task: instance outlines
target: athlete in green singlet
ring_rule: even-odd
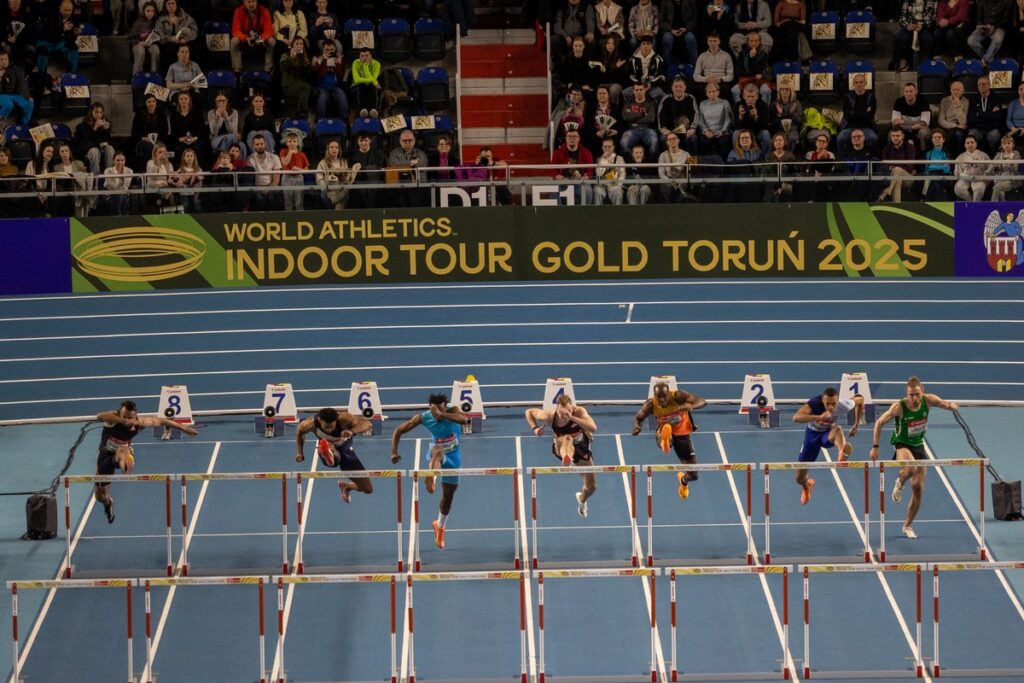
[[[906,397],[892,404],[888,410],[878,418],[874,426],[873,445],[869,455],[873,461],[878,458],[881,432],[884,425],[891,420],[895,420],[895,429],[890,439],[895,449],[894,459],[906,461],[928,459],[924,447],[924,439],[927,428],[929,409],[935,407],[953,411],[958,410],[955,402],[943,400],[936,395],[926,393],[918,377],[910,377],[906,385]],[[906,519],[902,531],[907,538],[914,539],[918,536],[911,526],[920,508],[926,472],[924,467],[904,467],[900,471],[892,492],[892,500],[898,503],[901,499],[904,486],[909,479],[912,486],[912,498],[908,505]]]

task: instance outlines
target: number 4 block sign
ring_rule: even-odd
[[[373,427],[371,434],[378,435],[382,433],[384,416],[376,382],[372,381],[364,381],[351,383],[348,412],[353,415],[360,415],[372,421]]]
[[[576,401],[571,378],[549,378],[546,383],[543,405],[544,409],[552,409],[562,395],[568,395],[575,404]]]
[[[158,407],[158,415],[169,418],[180,424],[187,425],[194,424],[187,387],[183,385],[162,386]]]
[[[766,401],[765,410],[775,411],[775,399],[770,374],[747,374],[745,377],[739,413],[744,415],[751,409],[757,409],[759,398],[764,397]]]

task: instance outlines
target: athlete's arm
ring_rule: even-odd
[[[677,390],[676,395],[676,400],[681,405],[689,404],[689,410],[695,410],[703,408],[708,403],[705,399],[693,393],[682,390]]]
[[[552,419],[551,413],[542,409],[536,408],[530,408],[525,413],[526,421],[535,435],[542,436],[544,432],[544,423],[549,423]]]
[[[811,412],[811,408],[809,404],[803,404],[793,416],[793,423],[810,423],[819,420],[821,416],[815,415]]]
[[[115,424],[121,424],[128,425],[132,424],[132,420],[123,417],[116,411],[107,411],[97,414],[96,419],[103,422],[106,426],[112,426]]]
[[[885,424],[893,419],[902,415],[902,410],[898,401],[892,404],[887,411],[877,418],[873,431],[873,444],[869,454],[872,460],[877,460],[882,429]]]
[[[305,434],[313,430],[314,426],[314,418],[307,418],[299,423],[296,429],[296,444],[297,450],[295,458],[296,462],[303,462],[304,458],[304,448]]]
[[[462,412],[458,407],[454,406],[446,411],[442,411],[431,405],[431,411],[437,421],[447,420],[461,424],[466,424],[470,422],[470,418]]]
[[[392,447],[391,462],[396,463],[401,459],[398,450],[399,441],[402,435],[410,431],[422,423],[421,415],[418,413],[410,419],[398,426],[393,433],[392,438]]]
[[[569,414],[569,419],[582,427],[587,432],[591,434],[596,433],[597,429],[596,423],[583,406],[575,406],[573,411]]]
[[[139,416],[136,423],[143,427],[153,427],[160,426],[177,429],[191,436],[195,436],[198,432],[190,426],[178,423],[168,418],[153,416]]]
[[[341,436],[342,440],[348,440],[344,433],[349,431],[350,435],[354,435],[370,433],[373,428],[371,421],[361,416],[351,414],[346,411],[339,411],[339,419],[347,422],[350,426],[344,429]]]
[[[634,423],[632,433],[633,437],[641,433],[642,427],[642,422],[652,413],[653,407],[653,399],[648,399],[634,417]]]
[[[951,401],[941,399],[939,396],[932,394],[925,394],[924,399],[929,407],[936,407],[951,411],[955,411],[959,409],[956,403]]]
[[[852,397],[854,404],[854,423],[850,430],[849,435],[851,438],[855,436],[863,419],[864,407],[864,399],[862,395],[857,394]]]

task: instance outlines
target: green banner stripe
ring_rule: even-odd
[[[845,244],[839,228],[835,213],[835,205],[829,202],[826,206],[826,217],[828,224],[830,234],[833,239],[842,244]],[[860,277],[860,274],[849,266],[844,259],[843,266],[845,272],[848,277]]]
[[[880,242],[887,239],[887,235],[874,214],[874,207],[868,204],[860,203],[848,203],[841,206],[854,239],[860,239],[871,245],[872,257],[872,264],[884,253],[884,249],[879,246]],[[906,277],[910,274],[900,259],[888,262],[897,266],[891,269],[881,270],[872,265],[871,270],[873,275],[881,277]]]
[[[911,211],[894,206],[887,206],[881,205],[872,207],[875,212],[885,212],[899,215],[910,218],[936,230],[950,237],[954,237],[954,229],[927,217]],[[936,203],[928,205],[945,212],[940,204]],[[949,215],[952,216],[952,211],[948,211]],[[953,203],[948,203],[951,208]]]
[[[225,264],[227,260],[227,251],[205,227],[191,215],[179,214],[170,214],[166,215],[150,215],[145,217],[151,225],[178,229],[191,234],[205,243],[206,253],[196,270],[213,287],[218,288],[256,286],[258,282],[249,277],[233,280],[228,279]],[[203,216],[204,222],[212,227],[221,218],[226,219],[237,216],[237,214],[225,214],[221,217],[217,215]]]

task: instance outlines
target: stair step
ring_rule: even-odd
[[[542,94],[528,94],[526,95],[467,95],[462,98],[461,107],[464,114],[468,112],[501,112],[505,113],[535,111],[547,112],[548,104],[547,96]]]
[[[478,155],[480,147],[485,144],[492,149],[495,158],[511,163],[540,164],[550,163],[550,154],[538,145],[499,143],[495,144],[465,142],[462,146],[462,158],[467,159],[474,159]]]
[[[546,55],[543,49],[532,44],[492,44],[480,45],[463,43],[461,49],[461,61],[465,64],[471,61],[520,60],[539,60],[546,64]]]
[[[460,72],[463,78],[536,78],[546,75],[546,62],[542,59],[529,61],[502,60],[462,62]]]
[[[460,38],[460,45],[490,45],[499,44],[534,45],[537,40],[537,33],[532,29],[510,28],[474,28],[467,37]]]
[[[548,122],[548,115],[543,111],[523,112],[525,111],[505,112],[468,112],[463,108],[461,123],[462,129],[475,128],[486,128],[503,127],[507,128],[528,127],[544,127]]]

